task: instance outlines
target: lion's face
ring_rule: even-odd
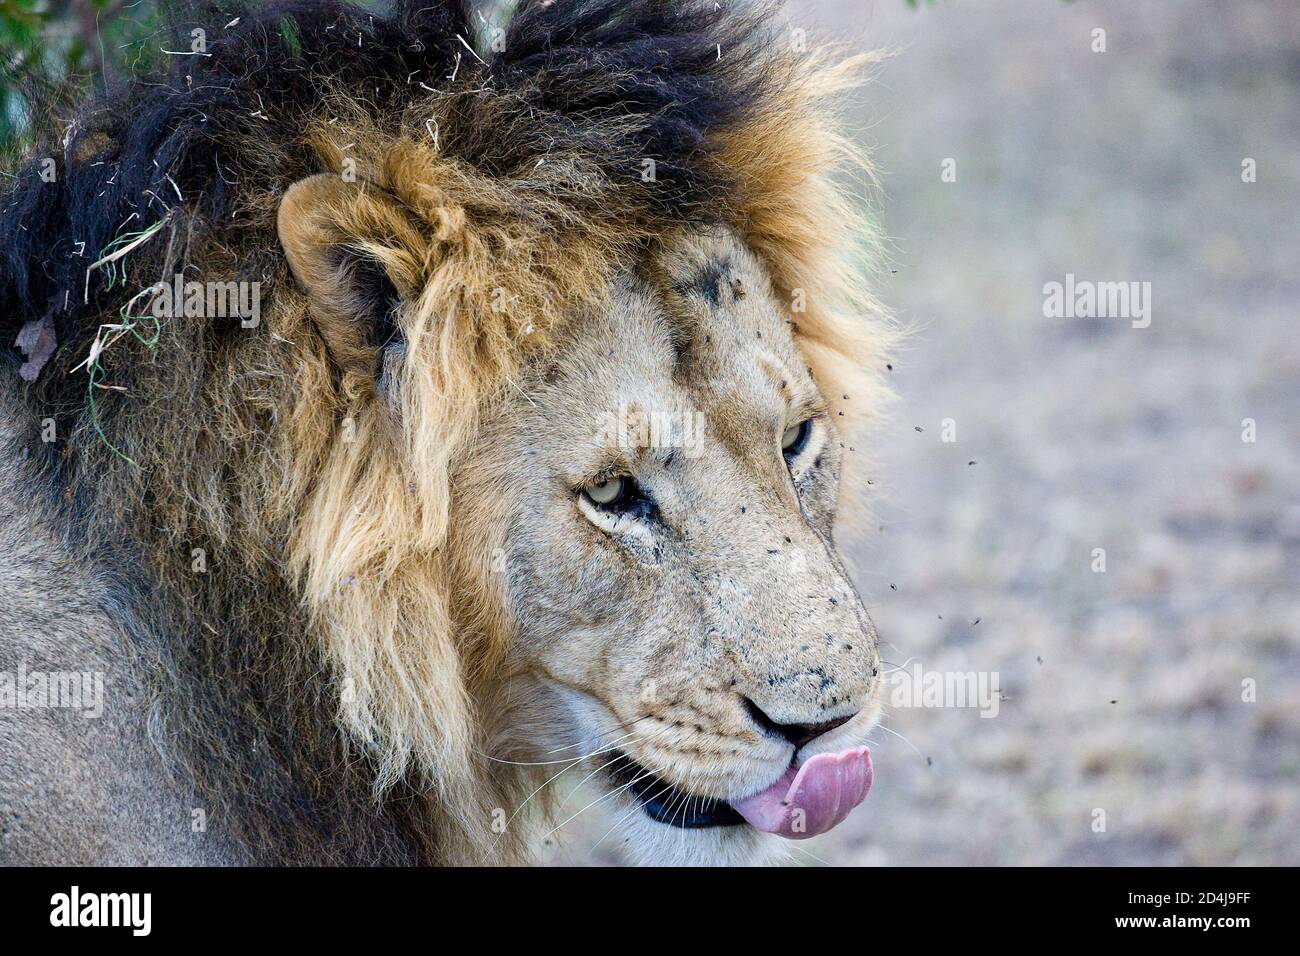
[[[728,237],[689,242],[653,262],[645,276],[620,282],[612,311],[576,321],[483,421],[481,440],[453,477],[454,513],[476,512],[478,544],[491,557],[495,580],[514,626],[503,700],[527,701],[531,719],[518,722],[537,760],[579,759],[626,830],[611,837],[645,859],[743,863],[771,843],[755,826],[798,838],[832,826],[865,795],[871,767],[858,745],[879,714],[878,637],[831,541],[840,466],[847,449],[796,345],[788,315],[754,257]],[[779,800],[742,802],[783,780],[814,755],[849,751],[811,784],[836,789],[831,802],[783,816]]]

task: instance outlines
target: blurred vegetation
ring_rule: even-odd
[[[0,150],[7,165],[28,146],[34,127],[44,118],[33,116],[39,102],[41,108],[57,110],[93,89],[117,82],[139,69],[150,69],[164,55],[157,44],[146,42],[159,31],[162,7],[152,0],[0,0]]]

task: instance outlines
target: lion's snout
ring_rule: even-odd
[[[738,667],[730,689],[742,699],[747,720],[766,732],[803,744],[836,728],[871,706],[879,684],[878,634],[852,585],[835,563],[808,562],[808,574],[788,575],[779,586],[755,590],[746,610],[747,626],[733,630],[729,658]]]
[[[783,723],[774,720],[749,698],[743,698],[742,702],[750,719],[768,734],[781,737],[794,746],[796,752],[806,744],[840,727],[852,719],[857,712],[817,722]]]
[[[859,651],[850,644],[842,643],[813,659],[797,659],[793,666],[779,666],[758,680],[736,687],[746,719],[766,735],[780,737],[794,744],[797,750],[813,740],[837,729],[871,706],[878,691],[879,666],[874,651]]]

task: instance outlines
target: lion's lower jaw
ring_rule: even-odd
[[[759,831],[747,825],[742,825],[686,830],[657,823],[641,812],[626,828],[622,850],[628,862],[641,866],[761,866],[785,863],[790,859],[789,848],[783,839]]]
[[[672,826],[652,820],[639,805],[624,798],[615,800],[606,812],[614,827],[601,842],[615,852],[622,862],[640,866],[762,866],[788,863],[791,856],[787,841],[744,824],[740,825],[687,829]]]

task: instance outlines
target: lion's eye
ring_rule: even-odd
[[[581,491],[595,504],[602,507],[616,507],[625,497],[629,497],[628,493],[634,486],[632,480],[621,477],[613,477],[589,483]]]
[[[812,426],[812,419],[807,419],[802,422],[786,429],[782,436],[781,445],[783,453],[787,458],[797,456],[807,444]]]
[[[659,514],[658,507],[653,498],[630,476],[616,476],[588,483],[580,489],[580,503],[588,518],[606,531],[617,533],[628,530],[628,522],[651,522],[657,519]]]

